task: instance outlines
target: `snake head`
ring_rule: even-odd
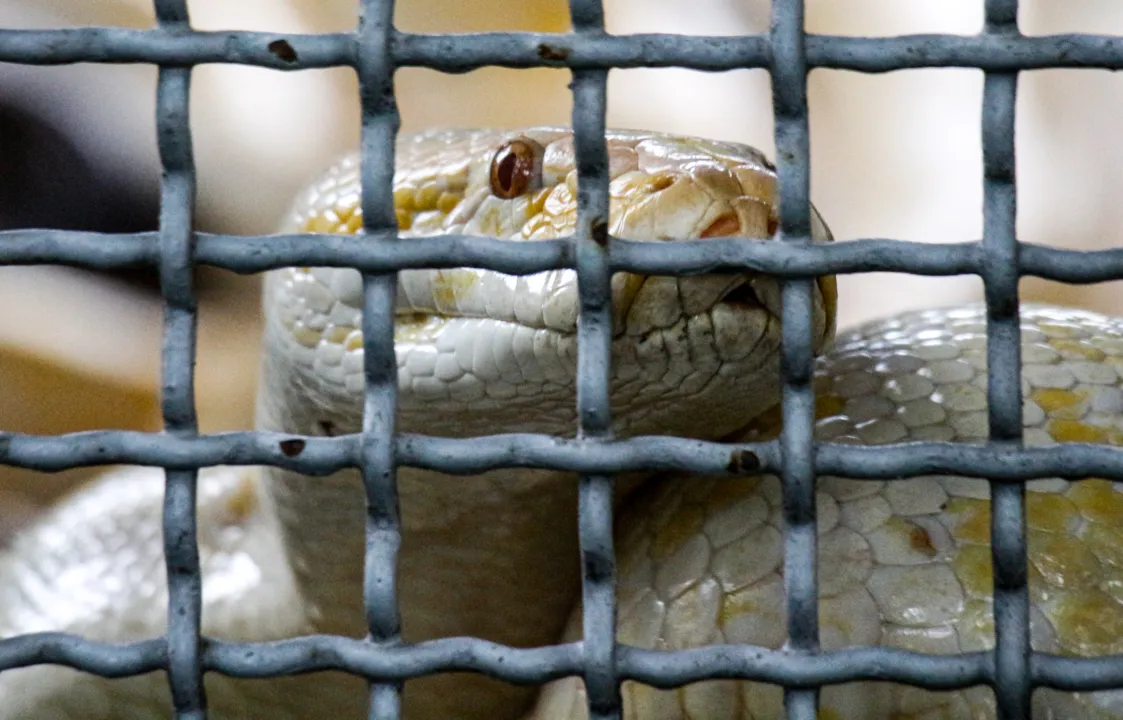
[[[444,418],[449,426],[473,427],[470,417],[485,413],[493,430],[564,432],[572,422],[579,299],[575,272],[564,268],[521,277],[469,268],[407,271],[400,272],[395,322],[401,410],[405,423],[411,417]],[[611,389],[617,432],[668,432],[697,435],[703,416],[706,435],[722,436],[774,404],[778,396],[780,292],[777,280],[752,271],[663,278],[620,272],[612,278],[614,376]],[[398,146],[393,198],[402,238],[451,233],[492,236],[520,243],[571,236],[577,221],[577,180],[572,133],[565,128],[534,128],[517,131],[444,130],[403,137]],[[775,170],[757,150],[741,145],[642,132],[612,131],[607,136],[611,235],[635,241],[674,242],[736,236],[776,242],[777,188]],[[289,268],[267,280],[266,311],[278,321],[266,324],[303,369],[303,391],[335,398],[315,401],[322,406],[347,406],[355,411],[341,425],[356,426],[361,385],[361,278],[351,269]],[[352,156],[336,166],[301,196],[287,230],[354,234],[362,228],[357,158]],[[836,297],[833,278],[821,278],[815,286],[812,342],[818,353],[833,335]],[[830,241],[829,230],[813,209],[813,240]]]

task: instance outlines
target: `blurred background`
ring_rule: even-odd
[[[968,241],[980,238],[982,197],[979,117],[983,83],[980,71],[939,69],[877,75],[818,70],[811,74],[812,196],[839,240],[876,236],[934,242]],[[154,129],[155,68],[144,66],[3,67],[0,71],[0,228],[47,227],[123,233],[156,228],[159,172]],[[161,312],[158,289],[151,273],[97,274],[58,268],[0,268],[0,429],[49,434],[97,428],[159,429],[158,386]],[[350,69],[288,73],[234,66],[202,66],[193,74],[192,123],[199,171],[198,230],[233,233],[270,233],[297,189],[358,140],[357,87]],[[1105,71],[1057,70],[1021,74],[1017,120],[1020,236],[1027,241],[1084,249],[1116,246],[1123,227],[1123,204],[1110,200],[1123,172],[1123,145],[1113,125],[1123,109],[1123,78]],[[763,70],[713,74],[663,69],[613,71],[610,76],[609,124],[748,142],[773,155],[769,78]],[[566,71],[485,69],[457,77],[408,68],[395,76],[404,130],[454,125],[565,124],[571,115]],[[197,397],[201,427],[204,432],[251,428],[259,333],[257,279],[200,268],[197,286],[201,302]],[[808,0],[808,31],[833,34],[974,33],[981,27],[983,0]],[[673,32],[718,35],[761,32],[768,27],[767,0],[605,0],[610,32]],[[569,27],[566,0],[398,0],[397,24],[402,30],[460,32],[498,30],[566,31]],[[196,28],[302,32],[344,31],[356,26],[357,0],[197,0],[189,4]],[[907,309],[951,304],[981,297],[977,279],[878,275],[840,278],[841,326]],[[0,4],[0,28],[50,28],[95,25],[150,27],[153,23],[150,0],[6,0]],[[1021,28],[1027,35],[1066,32],[1123,33],[1123,5],[1112,0],[1022,1]],[[96,469],[48,476],[0,467],[0,539]],[[1115,313],[1122,293],[1118,283],[1079,287],[1026,280],[1022,296]]]

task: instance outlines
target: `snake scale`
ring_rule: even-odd
[[[513,468],[460,479],[402,467],[399,485],[403,529],[398,586],[406,641],[470,635],[525,648],[579,637],[576,479],[563,473]],[[877,645],[940,654],[991,648],[993,641],[988,488],[981,480],[935,476],[888,482],[817,479],[822,646]],[[571,270],[516,278],[476,269],[401,272],[395,309],[400,431],[450,436],[519,432],[571,435],[575,424],[577,290]],[[780,648],[785,640],[780,493],[775,477],[710,478],[622,476],[617,530],[619,641],[645,648],[685,648],[720,642]],[[613,280],[612,401],[616,435],[671,434],[706,439],[765,437],[778,428],[779,295],[775,281],[749,272],[672,278],[617,274]],[[354,470],[320,480],[264,468],[214,468],[201,472],[198,515],[206,635],[230,640],[270,640],[311,633],[366,634],[361,603],[365,502]],[[55,629],[109,642],[159,636],[167,626],[161,535],[162,473],[153,468],[116,469],[56,506],[0,556],[0,637]],[[873,445],[914,440],[982,441],[987,436],[984,309],[970,306],[904,314],[834,336],[835,289],[829,277],[814,286],[818,438]],[[399,138],[394,198],[403,237],[456,231],[526,241],[564,236],[574,229],[576,180],[571,134],[565,129],[435,131]],[[361,281],[351,269],[289,268],[268,273],[264,285],[265,332],[257,427],[314,436],[357,432],[362,408]],[[777,219],[776,174],[760,153],[741,145],[648,133],[610,132],[611,234],[651,242],[724,236],[773,237]],[[1030,482],[1027,502],[1032,641],[1038,650],[1085,657],[1123,651],[1123,493],[1109,481]],[[1026,305],[1022,310],[1026,441],[1037,445],[1076,440],[1119,444],[1123,434],[1123,321],[1071,309]],[[164,673],[108,681],[58,666],[33,666],[0,673],[0,719],[166,718],[171,707]],[[409,680],[402,700],[405,718],[566,720],[586,716],[581,680],[564,678],[539,691],[468,673]],[[262,680],[236,680],[211,673],[205,681],[211,718],[365,718],[366,682],[335,672]],[[625,682],[622,691],[628,718],[782,718],[782,692],[767,685],[721,679],[663,691]],[[940,693],[879,682],[825,687],[822,718],[987,718],[995,713],[989,688]],[[284,229],[349,234],[361,228],[357,160],[344,159],[302,195]],[[1038,718],[1121,718],[1123,694],[1037,691],[1033,700]],[[827,242],[831,235],[815,215],[815,238]]]

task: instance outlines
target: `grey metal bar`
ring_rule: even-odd
[[[367,499],[366,542],[363,600],[372,644],[378,648],[401,643],[401,625],[396,588],[401,532],[394,440],[398,382],[394,340],[394,313],[397,273],[363,274],[364,303],[362,316],[365,395],[360,447],[362,477]],[[398,243],[392,189],[396,137],[400,124],[393,86],[394,66],[389,47],[393,26],[394,0],[363,0],[360,7],[358,70],[362,110],[361,161],[362,208],[364,232],[382,237],[364,239],[380,246]],[[396,720],[401,717],[401,682],[372,683],[368,718],[372,720]]]
[[[471,638],[452,638],[422,642],[411,646],[377,646],[353,638],[319,635],[265,643],[240,643],[211,640],[204,651],[204,665],[208,670],[235,677],[264,678],[322,670],[341,670],[375,680],[392,681],[450,671],[480,672],[518,684],[539,684],[582,671],[584,653],[579,643],[533,649],[513,648]],[[993,676],[992,653],[983,652],[938,656],[892,649],[854,648],[807,656],[740,645],[718,645],[670,652],[619,646],[617,660],[619,677],[666,688],[709,678],[744,679],[808,686],[849,682],[860,679],[902,682],[930,689],[962,688],[989,681]],[[110,677],[126,677],[163,668],[166,646],[160,639],[126,644],[101,643],[62,633],[37,633],[0,641],[0,670],[48,662]],[[1123,656],[1078,658],[1037,653],[1033,669],[1034,683],[1069,691],[1091,691],[1123,686]]]
[[[576,160],[578,217],[573,241],[580,302],[578,324],[577,391],[578,438],[594,442],[612,440],[613,433],[610,400],[612,317],[608,182],[608,158],[606,143],[607,70],[598,69],[573,71],[573,123]],[[590,720],[619,720],[622,715],[622,703],[616,667],[616,604],[613,502],[615,484],[610,474],[590,474],[579,477],[578,524],[582,574],[583,674]],[[571,20],[577,37],[596,37],[604,34],[604,11],[600,0],[569,0]]]
[[[76,635],[57,632],[43,632],[17,636],[0,640],[0,671],[46,663],[70,667],[108,678],[119,678],[166,669],[168,662],[168,644],[165,637],[128,643],[108,643],[91,641]]]
[[[204,666],[210,671],[239,678],[266,678],[337,669],[376,681],[392,682],[444,672],[478,672],[519,684],[539,684],[581,672],[584,664],[581,643],[530,649],[509,647],[473,638],[449,638],[408,645],[377,646],[365,641],[337,636],[317,635],[263,643],[236,643],[212,639],[204,650]],[[805,656],[743,645],[719,645],[675,651],[656,651],[620,645],[617,662],[620,679],[637,680],[663,689],[710,678],[741,679],[806,686],[841,683],[864,679],[903,682],[931,689],[955,689],[985,682],[992,676],[991,654],[983,652],[938,656],[892,649],[856,648]],[[0,641],[0,668],[7,669],[48,662],[112,677],[125,677],[162,668],[165,646],[159,639],[125,645],[96,642],[60,633],[41,633]],[[1073,690],[1099,689],[1123,682],[1122,657],[1086,659],[1043,656],[1044,681]]]
[[[673,652],[659,652],[623,646],[620,650],[619,661],[622,676],[663,688],[668,688],[706,679],[746,679],[808,689],[858,680],[894,681],[934,690],[960,689],[988,681],[993,676],[989,653],[962,653],[957,655],[941,656],[884,648],[852,648],[815,654],[802,654],[781,650],[771,650],[741,645],[713,645]]]
[[[706,72],[769,66],[769,48],[767,36],[724,37],[641,34],[576,39],[569,36],[526,33],[501,33],[452,36],[401,34],[396,43],[396,56],[400,65],[429,67],[447,72],[463,72],[491,65],[514,68],[549,66],[582,69],[655,67],[683,67]],[[980,68],[992,72],[1063,67],[1123,69],[1123,40],[1114,36],[1079,34],[1010,38],[940,34],[927,34],[880,38],[807,35],[807,66],[854,70],[869,73],[936,67]]]
[[[735,237],[657,245],[613,238],[609,261],[612,271],[657,275],[682,275],[716,271],[752,270],[788,279],[834,274],[896,272],[930,276],[979,274],[987,258],[980,243],[930,243],[883,239],[861,239],[814,246],[751,242]],[[414,238],[408,243],[379,246],[372,242],[356,243],[352,237],[297,234],[270,236],[240,236],[197,233],[195,263],[249,274],[289,266],[355,267],[371,274],[414,268],[484,267],[508,274],[525,275],[558,268],[573,268],[575,260],[571,238],[519,244],[487,237],[455,235]],[[54,264],[102,270],[143,267],[157,264],[156,233],[110,234],[55,230],[0,230],[0,265]],[[1020,242],[1020,274],[1073,284],[1093,284],[1123,277],[1123,247],[1085,252]],[[386,233],[375,231],[375,240]]]
[[[297,70],[356,65],[356,36],[350,33],[302,35],[240,31],[198,31],[183,26],[140,29],[113,27],[93,27],[41,30],[0,29],[0,61],[34,65],[58,65],[91,62],[97,63],[152,64],[183,67],[211,63],[235,63],[281,70]]]
[[[698,36],[659,34],[575,36],[545,33],[483,33],[456,35],[396,33],[392,37],[393,60],[397,66],[427,67],[457,74],[492,65],[513,68],[550,67],[585,69],[680,67],[709,71],[769,66],[769,51],[767,36]],[[92,27],[50,30],[0,29],[0,62],[42,65],[84,63],[155,63],[180,66],[216,63],[236,63],[289,71],[357,64],[354,33],[311,35],[231,31],[146,30]],[[1123,38],[1108,35],[1074,34],[1009,38],[981,35],[921,34],[879,38],[806,35],[807,65],[872,73],[935,67],[975,68],[993,72],[1051,68],[1080,68],[1123,69]]]
[[[991,655],[983,652],[941,656],[890,649],[855,648],[810,655],[743,645],[718,645],[674,651],[658,651],[619,645],[617,659],[619,679],[637,681],[663,689],[708,679],[739,679],[806,687],[864,680],[899,681],[930,689],[958,689],[988,681],[992,676]],[[454,671],[478,672],[519,684],[538,684],[580,672],[583,665],[582,643],[532,649],[510,648],[472,638],[450,638],[397,647],[377,648],[346,637],[312,636],[300,639],[254,644],[253,663],[245,659],[244,645],[216,641],[208,649],[208,668],[237,677],[270,677],[312,670],[345,670],[353,674],[384,681]]]
[[[749,472],[778,473],[781,467],[779,442],[728,444],[662,436],[642,436],[610,441],[585,441],[526,434],[505,434],[461,439],[401,434],[395,440],[395,461],[400,465],[424,468],[452,475],[469,475],[506,467],[554,469],[591,474],[616,473],[643,470],[669,471],[712,476],[731,476]],[[186,440],[168,436],[122,431],[92,431],[45,437],[0,432],[0,464],[51,473],[78,467],[129,464],[184,469],[221,465],[268,465],[320,477],[359,464],[358,435],[321,438],[262,432],[223,433]],[[1123,482],[1123,448],[1085,443],[1020,448],[1003,445],[961,445],[936,441],[868,447],[825,442],[814,445],[815,473],[884,481],[912,475],[949,474],[1006,482],[1057,477],[1072,479],[1099,477]]]
[[[196,178],[189,118],[191,68],[182,67],[160,67],[156,111],[158,151],[163,166],[159,238],[159,269],[161,290],[164,300],[164,339],[162,353],[162,411],[166,434],[185,439],[196,437],[198,430],[194,399],[197,306],[192,286],[193,224]],[[207,714],[201,655],[202,574],[200,565],[196,521],[197,469],[167,470],[163,516],[163,534],[168,593],[167,639],[167,668],[173,706],[177,720],[205,720]],[[172,30],[190,26],[186,0],[155,0],[156,17],[160,27]]]
[[[984,216],[983,250],[986,256],[982,270],[987,308],[988,416],[990,439],[994,443],[1021,445],[1022,439],[1021,349],[1018,294],[1019,266],[1016,221],[1015,145],[1014,140],[1017,72],[986,73],[982,113]],[[994,589],[995,663],[994,690],[1000,719],[1006,720],[1030,718],[1032,688],[1029,668],[1030,640],[1024,484],[991,482],[990,487],[992,499],[991,528]],[[1018,37],[1017,0],[986,0],[986,32],[1000,37]]]
[[[786,648],[797,654],[813,654],[819,651],[816,496],[813,457],[814,394],[811,383],[813,359],[811,343],[812,279],[793,279],[781,281],[782,329],[780,373],[783,384],[781,400],[783,426],[779,442],[782,453],[782,499],[784,523],[784,577],[788,638]],[[772,54],[771,75],[779,192],[781,242],[804,246],[810,244],[811,218],[809,195],[809,129],[807,121],[807,71],[803,0],[773,0],[770,36]],[[789,720],[814,720],[818,716],[819,688],[784,684],[784,703]]]
[[[204,650],[204,667],[232,677],[265,678],[321,670],[343,670],[372,679],[395,680],[450,671],[473,671],[521,684],[540,684],[582,671],[583,653],[579,643],[534,649],[513,648],[476,639],[450,638],[403,646],[378,647],[357,639],[319,635],[265,643],[240,643],[212,640]],[[856,648],[805,656],[738,645],[718,645],[666,653],[620,645],[617,662],[620,677],[666,688],[709,678],[746,679],[811,686],[865,679],[903,682],[930,689],[954,689],[986,682],[993,675],[992,654],[983,652],[938,656],[891,649]],[[0,641],[0,669],[4,670],[47,662],[117,679],[164,668],[166,644],[160,639],[124,644],[101,643],[62,633],[38,633]],[[1034,683],[1063,690],[1085,692],[1123,686],[1123,656],[1077,658],[1038,653],[1033,668]]]

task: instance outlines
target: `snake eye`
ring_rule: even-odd
[[[491,163],[489,179],[492,193],[501,199],[512,199],[532,189],[539,189],[542,184],[542,158],[545,150],[540,144],[526,137],[520,137],[507,142],[498,149]]]

